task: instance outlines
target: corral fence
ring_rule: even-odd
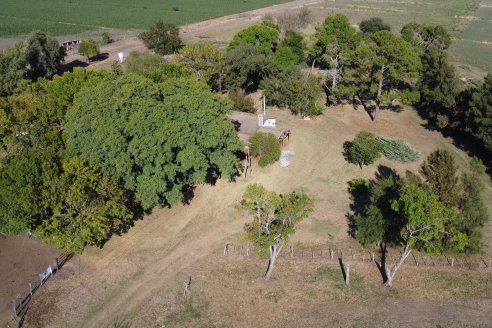
[[[29,282],[27,288],[28,288],[25,292],[18,294],[12,302],[12,316],[15,323],[17,327],[22,327],[24,321],[28,310],[28,305],[32,299],[35,293],[48,281],[50,277],[57,273],[64,265],[68,261],[74,256],[74,253],[64,253],[55,258],[55,262],[48,265],[46,267],[43,271],[38,274],[39,281],[34,282]],[[10,327],[9,325],[6,327]]]
[[[77,50],[79,47],[82,40],[70,40],[72,41],[68,41],[62,42],[62,47],[64,47],[67,52],[71,50]]]
[[[285,245],[278,258],[297,260],[320,260],[337,261],[341,259],[345,261],[365,263],[379,262],[382,256],[380,249],[368,250],[344,248],[322,245],[308,247],[296,245]],[[446,267],[459,269],[480,270],[488,270],[492,271],[492,256],[458,255],[449,255],[433,256],[417,251],[412,251],[411,255],[406,260],[404,265],[422,267]],[[223,256],[248,257],[254,256],[254,246],[245,244],[234,244],[230,243],[225,245],[220,252]],[[386,265],[392,265],[397,261],[401,253],[397,249],[386,250],[385,257]]]

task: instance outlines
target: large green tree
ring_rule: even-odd
[[[12,94],[17,85],[25,76],[27,69],[26,67],[27,63],[25,53],[25,43],[20,42],[0,53],[0,97],[4,97]]]
[[[459,178],[457,175],[457,167],[453,155],[449,150],[439,149],[430,154],[421,166],[420,172],[436,194],[437,194],[442,202],[449,206],[454,206],[458,205],[461,190],[460,189]]]
[[[438,200],[438,196],[433,193],[429,189],[411,184],[407,184],[402,187],[399,197],[391,202],[391,208],[400,215],[399,216],[404,223],[401,232],[401,243],[403,247],[403,251],[394,266],[389,270],[387,270],[387,278],[386,285],[390,287],[393,285],[394,278],[408,256],[411,254],[412,250],[420,250],[428,253],[439,254],[445,249],[445,244],[444,240],[448,239],[456,245],[456,249],[463,250],[467,243],[467,236],[454,229],[446,231],[446,223],[454,218],[455,213]]]
[[[93,86],[112,75],[104,71],[76,69],[73,73],[66,73],[62,76],[55,76],[52,81],[42,80],[35,83],[24,82],[19,85],[14,94],[7,98],[0,107],[2,131],[1,143],[5,151],[4,157],[0,165],[0,183],[1,187],[0,216],[0,231],[12,234],[20,233],[29,227],[36,229],[46,221],[51,219],[54,211],[53,204],[50,200],[56,198],[62,203],[67,201],[62,187],[55,185],[60,178],[65,149],[62,134],[64,130],[63,124],[67,108],[71,106],[74,94],[88,86]],[[88,220],[98,220],[86,213]],[[81,235],[73,238],[85,238]]]
[[[82,41],[79,46],[79,53],[83,56],[87,57],[88,61],[90,61],[92,57],[94,57],[100,54],[100,50],[98,45],[96,41],[92,39],[85,39],[87,40],[82,40]]]
[[[34,80],[41,77],[51,78],[60,70],[62,62],[66,54],[65,49],[61,47],[56,39],[47,36],[46,34],[39,31],[35,31],[30,34],[26,42],[26,60],[29,66],[27,73],[30,78]]]
[[[321,85],[317,76],[303,73],[300,69],[296,67],[283,69],[263,80],[260,84],[261,89],[266,97],[266,104],[281,107],[288,107],[292,113],[296,115],[309,116],[316,116],[321,114],[323,110],[322,101],[323,94]]]
[[[327,68],[331,79],[328,87],[331,94],[335,95],[339,82],[343,77],[343,72],[342,67],[346,64],[349,59],[351,54],[361,41],[361,36],[350,23],[347,17],[341,14],[327,17],[322,25],[316,27],[315,43],[311,51],[312,58],[323,68]]]
[[[479,159],[473,158],[471,161],[471,169],[469,173],[464,173],[462,177],[463,193],[459,204],[460,214],[456,226],[457,229],[467,235],[469,241],[464,251],[471,253],[479,253],[483,251],[484,247],[484,238],[483,233],[484,227],[490,216],[484,200],[485,185],[484,184],[485,168]]]
[[[39,160],[25,151],[6,158],[0,163],[0,231],[10,235],[15,235],[27,231],[27,229],[35,225],[36,221],[40,219],[40,215],[43,209],[41,196],[42,184],[42,174]]]
[[[412,183],[402,181],[396,174],[390,172],[376,181],[371,182],[369,190],[369,200],[366,205],[355,217],[355,237],[363,245],[379,244],[381,248],[381,270],[383,274],[386,286],[391,287],[397,274],[406,260],[413,250],[421,251],[433,254],[439,254],[452,247],[458,251],[462,251],[467,243],[467,236],[456,228],[457,216],[456,212],[441,202],[436,194],[426,186],[418,186]],[[388,246],[402,246],[403,250],[392,268],[388,269],[386,265],[386,250]],[[368,196],[353,192],[354,198]],[[358,199],[354,199],[355,204]]]
[[[468,109],[465,114],[466,116],[466,123],[465,130],[469,131],[474,137],[483,142],[486,149],[492,154],[492,74],[488,74],[484,79],[483,84],[472,93],[472,98]]]
[[[314,211],[314,200],[304,192],[292,192],[288,194],[280,195],[274,192],[270,191],[258,184],[248,185],[246,192],[243,195],[242,206],[250,211],[254,218],[250,223],[246,224],[244,228],[248,236],[248,239],[252,241],[260,254],[269,256],[269,263],[265,275],[266,280],[270,278],[274,268],[277,259],[283,247],[289,240],[291,235],[295,233],[296,225],[309,216]]]
[[[149,209],[158,204],[171,205],[183,199],[185,191],[196,184],[208,182],[221,175],[231,179],[238,171],[239,163],[235,153],[243,148],[237,138],[233,125],[224,116],[233,107],[227,100],[210,92],[207,85],[192,78],[172,78],[158,84],[146,78],[134,75],[121,76],[114,81],[103,82],[95,88],[85,89],[76,96],[73,107],[67,112],[66,133],[67,147],[70,153],[79,155],[103,173],[114,177],[123,183],[126,188],[134,191],[143,208]]]
[[[143,41],[146,47],[162,55],[172,54],[181,47],[182,41],[179,35],[179,27],[172,24],[168,24],[163,22],[164,21],[159,21],[150,27],[148,31],[145,31],[139,34],[139,38]]]
[[[418,50],[408,42],[388,31],[380,31],[368,36],[364,42],[360,44],[353,54],[351,66],[351,81],[359,87],[357,91],[359,95],[364,95],[375,102],[375,111],[372,119],[376,121],[382,100],[402,98],[408,97],[408,95],[400,96],[397,94],[406,91],[410,91],[417,82],[421,66],[421,63]]]
[[[224,53],[210,43],[201,43],[199,44],[190,44],[180,49],[176,57],[177,62],[191,69],[199,79],[203,79],[212,89],[216,89],[220,91],[222,88],[222,81],[224,61]]]
[[[295,63],[296,64],[304,62],[305,56],[306,44],[302,35],[296,32],[291,30],[287,30],[284,35],[280,43],[280,47],[285,47],[290,49],[297,60]]]
[[[403,27],[401,32],[402,38],[409,42],[419,49],[420,49],[422,66],[418,88],[420,95],[419,107],[424,114],[435,124],[442,128],[448,126],[456,110],[459,87],[455,71],[454,66],[449,63],[447,51],[451,43],[451,38],[449,33],[443,26],[437,25],[424,25],[413,23],[409,23]]]
[[[133,218],[133,213],[126,207],[129,200],[125,192],[114,182],[109,178],[99,173],[93,168],[84,164],[78,157],[65,159],[62,166],[63,172],[55,181],[50,182],[50,191],[49,198],[45,200],[52,212],[50,216],[43,221],[35,233],[48,243],[54,243],[59,249],[81,253],[87,245],[101,246],[113,233],[119,233],[124,227],[126,222]]]
[[[239,88],[245,91],[253,91],[257,89],[261,81],[266,78],[278,74],[281,70],[280,65],[275,62],[271,56],[266,56],[259,52],[258,48],[253,45],[247,44],[235,47],[227,52],[224,65],[224,83],[228,90],[235,90]]]
[[[275,51],[279,41],[279,28],[271,24],[263,23],[261,24],[253,25],[241,31],[235,35],[229,45],[228,50],[231,50],[239,46],[248,44],[256,47],[261,54],[267,55]]]

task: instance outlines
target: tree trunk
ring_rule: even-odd
[[[391,270],[387,272],[387,278],[388,278],[385,284],[388,287],[392,287],[393,282],[397,272],[398,272],[401,267],[405,261],[407,257],[411,254],[412,249],[407,245],[406,244],[405,248],[398,261],[395,265]]]
[[[332,92],[337,86],[337,78],[339,70],[338,57],[339,56],[335,56],[332,60],[334,67],[332,70]]]
[[[271,245],[269,249],[269,262],[267,270],[265,274],[265,279],[269,280],[268,279],[270,278],[274,268],[275,264],[277,258],[280,253],[282,246],[278,247],[278,245]]]
[[[379,79],[377,95],[376,100],[376,106],[373,121],[375,122],[377,118],[378,113],[380,108],[380,99],[382,92],[383,83],[384,77],[384,73],[385,67],[383,63],[380,73],[381,75]]]

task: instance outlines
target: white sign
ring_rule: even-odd
[[[119,62],[122,63],[123,63],[124,58],[124,54],[123,52],[119,52],[118,54]]]
[[[44,271],[42,271],[39,275],[39,276],[41,284],[43,284],[44,280],[48,277],[53,274],[52,268],[50,264]]]

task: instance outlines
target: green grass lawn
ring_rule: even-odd
[[[289,0],[144,0],[137,1],[129,0],[114,1],[110,0],[0,0],[0,37],[11,37],[28,33],[35,29],[42,30],[52,35],[63,35],[74,34],[103,27],[117,29],[144,29],[159,20],[179,25],[205,20],[234,13],[238,13],[276,4],[288,2]]]

